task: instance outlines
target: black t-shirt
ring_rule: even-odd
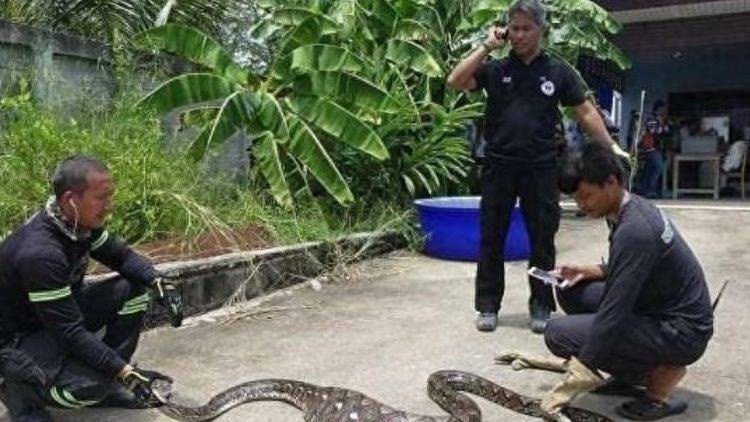
[[[556,153],[554,138],[556,128],[561,118],[558,103],[567,106],[577,106],[585,101],[585,85],[574,69],[563,61],[542,52],[528,66],[511,52],[507,58],[489,60],[480,65],[474,75],[478,89],[483,88],[488,94],[484,135],[486,142],[485,153],[490,162],[538,167],[554,165]]]
[[[708,288],[702,267],[690,248],[677,229],[661,210],[648,201],[634,194],[621,210],[619,220],[612,228],[610,235],[609,260],[606,270],[606,286],[589,335],[577,358],[591,367],[602,367],[614,351],[616,343],[612,341],[624,329],[630,315],[634,314],[652,317],[671,322],[685,335],[692,338],[709,338],[713,332],[713,315]]]

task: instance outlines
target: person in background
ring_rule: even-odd
[[[665,164],[665,159],[664,152],[673,134],[671,125],[668,120],[668,110],[666,105],[662,100],[657,100],[653,106],[653,113],[645,122],[645,130],[639,147],[638,156],[639,161],[643,161],[643,168],[634,190],[638,194],[647,198],[657,198],[661,197],[661,190],[659,186],[659,182],[664,170]]]

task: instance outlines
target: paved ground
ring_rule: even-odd
[[[402,253],[369,262],[354,272],[356,280],[347,283],[325,284],[320,292],[305,286],[232,314],[196,319],[180,330],[162,329],[145,334],[137,356],[142,366],[157,368],[173,375],[182,394],[202,401],[222,389],[245,380],[267,377],[295,378],[318,384],[343,386],[359,390],[393,406],[417,412],[443,414],[426,396],[425,382],[431,372],[446,368],[467,370],[487,377],[526,395],[540,396],[558,380],[561,375],[535,371],[517,372],[492,364],[497,352],[512,350],[545,353],[542,338],[529,332],[526,307],[528,289],[523,277],[525,263],[507,264],[508,286],[499,330],[489,334],[478,333],[473,326],[473,264],[435,260],[418,255]],[[746,256],[750,238],[750,212],[670,209],[666,210],[694,248],[708,274],[713,295],[725,276],[733,279],[718,310],[715,336],[705,356],[691,368],[677,395],[690,401],[689,412],[675,421],[750,421],[750,364],[746,361],[750,351],[750,321],[743,313],[750,302],[750,286],[745,275],[750,269]],[[606,249],[606,228],[601,220],[564,218],[558,238],[559,262],[597,262]],[[224,416],[220,421],[302,421],[301,414],[295,409],[279,403],[257,403],[240,408]],[[86,410],[55,413],[61,421],[166,421],[157,411]],[[479,399],[486,421],[531,420]],[[577,400],[577,405],[609,414],[621,400],[587,395]],[[239,316],[254,316],[228,323]]]

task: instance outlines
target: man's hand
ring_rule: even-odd
[[[505,45],[506,41],[507,34],[507,29],[502,27],[495,26],[489,29],[489,33],[487,37],[483,43],[483,46],[489,51],[501,48]]]
[[[568,370],[561,382],[557,385],[548,393],[542,398],[541,407],[542,411],[554,419],[560,420],[561,410],[571,402],[575,396],[581,393],[589,391],[599,386],[603,383],[603,378],[580,362],[576,357],[572,357],[568,364]]]
[[[118,381],[122,383],[124,387],[133,392],[139,401],[153,405],[158,405],[162,402],[152,394],[151,385],[154,381],[158,379],[166,381],[171,384],[173,382],[172,378],[156,371],[152,371],[138,368],[128,363],[120,372],[117,376]]]
[[[175,327],[181,326],[183,317],[182,304],[182,297],[180,293],[176,288],[173,283],[168,280],[163,276],[157,276],[153,283],[153,288],[156,294],[156,299],[159,304],[167,310],[170,315],[171,324]]]
[[[569,265],[563,265],[552,271],[558,277],[564,280],[560,287],[566,288],[566,289],[574,286],[584,280],[589,280],[600,279],[604,277],[601,267],[595,266]]]

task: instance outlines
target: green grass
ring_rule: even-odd
[[[0,231],[7,232],[20,224],[38,209],[50,193],[49,178],[56,164],[62,159],[76,153],[90,154],[102,160],[109,166],[116,184],[115,207],[108,228],[133,244],[167,239],[184,242],[209,232],[223,236],[231,236],[232,228],[258,224],[271,233],[275,244],[287,244],[301,241],[326,239],[347,233],[374,230],[383,225],[408,232],[411,218],[400,206],[390,204],[387,200],[357,204],[349,209],[342,209],[334,204],[310,199],[298,202],[293,211],[283,211],[277,207],[263,187],[252,183],[245,187],[219,175],[207,173],[203,166],[190,161],[177,152],[168,152],[161,146],[163,136],[156,116],[136,106],[138,95],[134,92],[115,100],[108,110],[92,110],[73,119],[61,117],[56,112],[37,109],[27,94],[3,99],[0,104],[0,177],[4,181],[0,186]]]

